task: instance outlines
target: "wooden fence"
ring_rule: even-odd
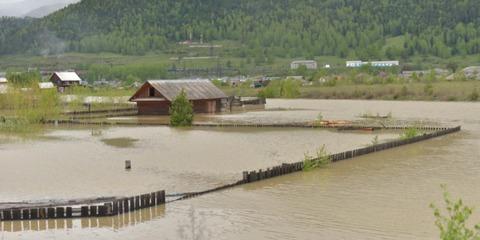
[[[138,108],[134,107],[130,107],[132,108],[124,108],[112,109],[100,110],[82,111],[78,111],[66,112],[62,114],[64,115],[71,116],[82,115],[101,114],[110,114],[126,112],[138,111]]]
[[[372,153],[394,148],[405,145],[412,144],[418,142],[423,141],[441,136],[450,134],[461,130],[460,126],[453,128],[447,128],[436,132],[428,133],[408,139],[404,139],[392,141],[363,148],[353,150],[330,155],[329,157],[333,163],[334,162],[350,159],[360,156],[365,155]],[[297,162],[290,164],[284,164],[263,170],[253,171],[247,172],[249,171],[243,172],[243,183],[249,183],[258,181],[299,171],[302,171],[304,167],[304,162]],[[318,160],[317,158],[312,160]]]
[[[166,195],[164,190],[156,192],[127,198],[118,198],[97,204],[72,206],[19,208],[6,209],[0,210],[0,221],[24,220],[47,219],[58,219],[80,217],[98,217],[113,216],[127,213],[142,209],[164,204],[166,203]],[[243,172],[243,178],[235,183],[229,184],[203,191],[178,194],[172,194],[178,198],[175,201],[187,199],[245,184],[251,183],[296,172],[302,171],[304,167],[304,162],[297,162],[295,163],[287,163],[264,170],[252,171],[247,171]],[[461,126],[453,128],[448,128],[407,139],[402,139],[353,150],[330,155],[329,158],[334,162],[345,160],[368,154],[398,147],[442,136],[461,131]]]
[[[261,123],[256,124],[254,123],[194,123],[191,127],[201,127],[222,128],[226,127],[241,128],[299,128],[322,129],[334,129],[342,131],[355,130],[367,130],[371,131],[378,130],[405,130],[413,128],[423,131],[443,131],[452,129],[448,127],[436,126],[412,126],[408,125],[388,126],[360,125],[355,124],[338,126],[332,125],[318,125],[307,123],[271,123],[273,124]],[[97,125],[108,126],[112,125],[121,126],[169,126],[169,123],[150,123],[128,122],[100,121],[65,120],[49,120],[44,123],[50,124],[81,125]]]
[[[120,198],[101,204],[71,206],[43,207],[35,208],[37,207],[4,209],[0,213],[0,221],[30,220],[47,219],[56,219],[86,217],[100,217],[113,216],[155,206],[165,204],[165,190],[132,197],[124,198]]]

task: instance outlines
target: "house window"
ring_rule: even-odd
[[[154,97],[155,95],[155,89],[152,87],[150,87],[149,90],[149,97]]]

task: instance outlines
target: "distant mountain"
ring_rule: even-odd
[[[272,57],[297,57],[310,58],[314,56],[336,56],[355,59],[393,59],[406,58],[416,55],[426,56],[431,55],[447,58],[453,56],[480,54],[480,0],[360,0],[141,0],[84,0],[76,4],[73,4],[44,18],[26,23],[16,23],[11,19],[0,21],[0,54],[31,53],[50,53],[58,51],[97,52],[111,52],[125,54],[142,54],[152,51],[171,51],[177,42],[188,40],[211,42],[212,41],[228,41],[233,48],[226,53],[236,57],[250,58],[256,61],[263,61]],[[33,4],[36,0],[24,0]]]
[[[55,3],[57,4],[48,5],[37,8],[33,10],[32,10],[24,15],[25,17],[40,18],[41,18],[50,14],[56,11],[65,7],[66,6],[65,3]]]
[[[72,3],[78,2],[80,0],[8,0],[4,1],[0,1],[0,16],[21,17],[27,16],[30,17],[43,17]]]

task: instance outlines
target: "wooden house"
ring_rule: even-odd
[[[193,106],[194,112],[199,113],[213,113],[220,112],[222,107],[222,101],[228,97],[209,80],[153,80],[151,81],[147,81],[130,99],[131,102],[136,102],[138,109],[140,115],[168,115],[171,103],[183,90],[187,93],[187,98],[192,102]]]
[[[50,80],[58,89],[59,91],[63,92],[65,88],[67,88],[73,86],[80,85],[82,80],[81,79],[75,72],[56,72],[51,76]]]

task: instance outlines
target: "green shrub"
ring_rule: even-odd
[[[299,96],[300,96],[300,85],[301,85],[299,81],[292,79],[288,79],[284,80],[278,81],[277,80],[270,82],[270,84],[265,88],[261,91],[260,91],[258,95],[259,97],[270,98],[295,98]]]
[[[194,116],[193,111],[193,107],[192,103],[188,100],[186,92],[183,89],[180,94],[175,98],[170,107],[169,112],[171,116],[170,117],[170,125],[176,127],[181,127],[190,126],[192,125]]]
[[[473,230],[468,227],[467,224],[468,221],[473,212],[473,208],[471,207],[465,206],[462,200],[453,201],[447,191],[445,186],[441,186],[444,191],[444,202],[446,209],[447,214],[444,215],[438,207],[432,203],[430,206],[433,209],[435,218],[435,224],[440,231],[440,238],[443,240],[480,240],[480,225],[476,225]]]
[[[472,93],[470,94],[468,99],[471,101],[478,101],[480,97],[478,92],[477,89],[474,89]]]
[[[429,96],[432,96],[434,92],[433,87],[433,86],[429,81],[424,87],[424,93]]]
[[[325,146],[323,146],[317,150],[316,155],[317,156],[310,156],[309,154],[305,154],[303,171],[309,171],[317,168],[321,168],[325,167],[329,164],[331,163],[331,159],[329,155],[325,149]]]
[[[1,104],[0,105],[1,110],[5,111],[5,117],[2,117],[0,121],[0,131],[13,133],[28,132],[38,128],[33,125],[38,125],[47,120],[51,120],[60,116],[60,100],[56,89],[39,89],[37,83],[33,83],[27,88],[21,88],[14,84],[10,85],[7,92],[0,97]]]
[[[417,128],[413,127],[411,127],[407,129],[401,134],[401,139],[410,139],[415,137],[419,135],[420,134]]]

